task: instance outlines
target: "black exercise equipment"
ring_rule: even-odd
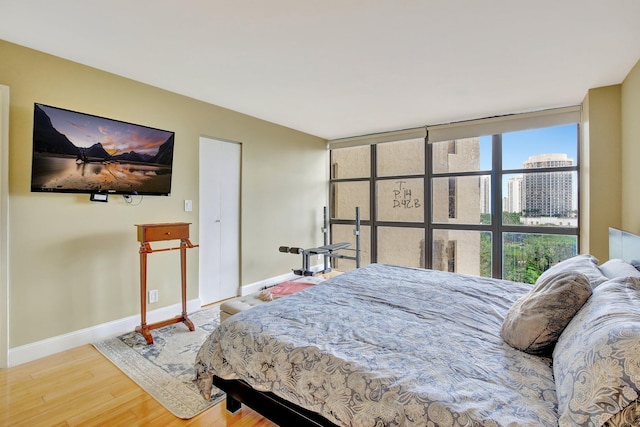
[[[330,258],[348,259],[356,261],[356,268],[360,268],[360,212],[358,207],[356,207],[356,227],[354,231],[356,238],[356,243],[355,256],[350,256],[336,251],[345,250],[352,245],[348,242],[344,242],[329,244],[329,235],[327,207],[324,207],[324,225],[323,229],[324,239],[324,245],[318,247],[306,249],[298,247],[279,246],[279,252],[295,254],[302,254],[302,268],[292,270],[296,275],[305,276],[312,276],[317,272],[311,271],[310,258],[314,255],[322,255],[324,259],[324,269],[319,273],[327,273],[331,271],[330,262]]]

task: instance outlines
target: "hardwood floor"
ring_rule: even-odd
[[[86,345],[8,369],[0,369],[0,426],[95,426],[99,425],[118,426],[198,426],[271,427],[276,425],[245,406],[237,414],[229,414],[225,409],[224,401],[188,421],[176,418],[90,345]]]

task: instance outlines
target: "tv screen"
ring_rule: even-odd
[[[171,190],[174,132],[119,121],[36,103],[34,108],[31,192],[109,193],[143,195],[169,195]]]

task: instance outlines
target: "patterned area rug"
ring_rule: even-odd
[[[217,403],[224,398],[224,393],[216,388],[210,401],[205,401],[192,381],[195,375],[193,368],[196,354],[204,340],[219,324],[219,304],[188,315],[197,329],[191,333],[184,324],[178,323],[151,331],[155,343],[148,345],[141,334],[132,332],[107,340],[92,345],[135,382],[177,417],[184,419],[189,419]]]

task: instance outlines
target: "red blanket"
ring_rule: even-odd
[[[291,281],[287,281],[265,290],[260,293],[260,299],[267,300],[271,300],[279,298],[284,296],[289,295],[312,286],[314,285],[310,283],[297,282]]]

